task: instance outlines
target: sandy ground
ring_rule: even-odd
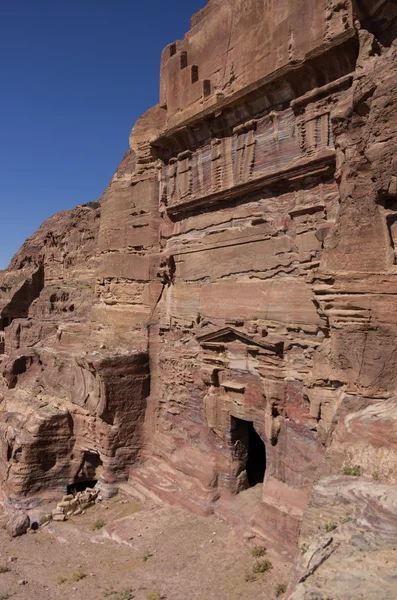
[[[289,566],[277,563],[273,556],[267,555],[273,566],[269,572],[254,576],[253,567],[257,560],[252,555],[252,548],[256,542],[245,538],[228,524],[215,517],[198,517],[179,508],[147,502],[140,504],[126,495],[120,495],[106,502],[102,502],[87,510],[86,514],[64,523],[53,523],[15,539],[10,539],[4,528],[0,528],[0,600],[11,598],[18,600],[49,600],[55,599],[98,600],[105,598],[112,600],[159,600],[163,598],[170,600],[252,600],[273,600],[276,596],[275,589],[278,584],[287,583]]]

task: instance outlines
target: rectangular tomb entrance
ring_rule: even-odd
[[[232,416],[231,419],[231,439],[233,458],[239,462],[239,477],[241,480],[241,475],[245,472],[246,485],[243,487],[253,487],[263,482],[266,469],[266,452],[265,445],[255,429],[253,422],[240,419]]]

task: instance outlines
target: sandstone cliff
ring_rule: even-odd
[[[193,19],[190,33],[164,50],[161,61],[161,95],[159,104],[139,119],[130,136],[130,148],[101,200],[101,214],[84,208],[52,218],[21,250],[1,277],[1,312],[6,343],[3,349],[2,458],[4,491],[14,500],[64,489],[70,482],[98,479],[103,490],[111,492],[120,484],[205,514],[216,513],[266,539],[274,551],[296,560],[289,590],[292,598],[359,598],[394,598],[396,511],[395,503],[397,430],[396,309],[397,178],[396,3],[340,0],[290,2],[211,0]],[[62,219],[73,219],[77,229],[62,226]]]
[[[52,496],[55,490],[64,490],[72,482],[95,480],[101,475],[105,482],[108,463],[112,462],[112,473],[116,473],[125,462],[131,463],[136,452],[139,424],[143,417],[141,399],[147,386],[147,358],[135,351],[126,356],[108,354],[100,356],[98,350],[106,348],[103,342],[96,351],[96,341],[92,334],[91,312],[96,298],[95,285],[100,209],[88,205],[60,213],[49,219],[22,247],[2,274],[0,305],[3,334],[1,362],[2,377],[0,391],[2,406],[0,416],[3,488],[11,503],[27,505],[34,501],[31,495]],[[130,396],[137,389],[140,405],[130,406]],[[121,427],[121,420],[130,416],[130,421]]]

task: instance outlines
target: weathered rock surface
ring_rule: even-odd
[[[15,513],[10,515],[7,521],[6,525],[6,529],[9,535],[14,538],[25,534],[28,529],[30,525],[30,519],[28,515],[21,513]]]
[[[0,395],[2,400],[0,418],[3,488],[11,500],[24,496],[50,494],[57,490],[64,490],[69,483],[98,479],[102,474],[103,484],[112,487],[112,479],[124,465],[130,463],[139,446],[139,428],[144,416],[144,398],[148,387],[147,356],[139,352],[102,354],[91,339],[91,312],[95,297],[95,281],[100,209],[82,206],[72,211],[65,211],[49,219],[23,246],[2,276],[1,313],[4,332],[4,345],[1,363]],[[40,273],[40,285],[36,284],[36,273]],[[124,418],[125,426],[119,427]]]
[[[397,510],[395,486],[375,482],[370,478],[340,478],[332,477],[322,479],[315,487],[306,513],[304,525],[301,532],[301,557],[293,573],[293,577],[295,590],[290,597],[294,600],[306,600],[314,598],[332,598],[336,600],[349,600],[355,598],[375,599],[382,598],[393,600],[396,596],[397,539]],[[327,525],[336,528],[327,534],[325,529]]]
[[[211,0],[193,19],[190,33],[164,50],[161,61],[161,95],[159,104],[139,119],[130,136],[130,148],[101,200],[101,213],[87,208],[53,217],[21,250],[1,277],[0,307],[4,332],[1,424],[3,488],[9,497],[41,496],[51,488],[63,491],[69,483],[98,479],[103,490],[113,490],[125,479],[129,487],[205,514],[214,512],[266,539],[268,546],[292,560],[303,544],[307,549],[294,569],[289,590],[293,598],[393,598],[396,460],[397,334],[396,301],[397,187],[396,4],[387,0],[272,2]],[[72,219],[76,227],[63,227],[62,220]],[[326,524],[337,527],[325,536]]]

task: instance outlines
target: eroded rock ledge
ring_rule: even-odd
[[[337,581],[332,598],[354,598],[360,571],[353,556],[371,539],[365,568],[380,578],[367,598],[393,598],[384,582],[390,570],[377,568],[385,551],[396,568],[392,536],[397,520],[391,496],[396,487],[396,432],[397,278],[395,248],[397,233],[396,5],[392,2],[341,1],[255,2],[212,0],[192,21],[190,33],[164,50],[161,62],[161,95],[159,104],[139,119],[130,136],[130,148],[101,200],[101,210],[84,207],[54,216],[24,245],[0,277],[2,437],[2,486],[10,501],[21,506],[80,481],[95,480],[110,494],[121,484],[205,514],[215,512],[267,539],[268,545],[292,559],[303,545],[306,550],[294,568],[290,590],[294,599],[320,597],[324,579]],[[354,567],[342,584],[337,572],[348,547]],[[336,524],[335,534],[324,532],[328,524]]]

